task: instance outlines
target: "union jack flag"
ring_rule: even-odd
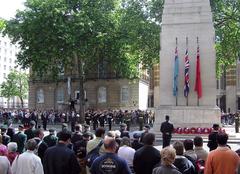
[[[184,96],[187,97],[188,97],[189,91],[190,89],[189,78],[190,80],[189,75],[189,70],[190,66],[188,54],[188,49],[186,49],[185,58],[185,75],[184,90]]]

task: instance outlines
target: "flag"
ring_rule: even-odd
[[[200,58],[199,47],[198,45],[197,52],[196,67],[196,76],[195,85],[195,89],[194,89],[197,93],[198,99],[202,97],[202,90],[201,77],[200,62]]]
[[[185,71],[184,86],[184,96],[187,97],[188,97],[189,92],[190,88],[189,81],[190,77],[189,79],[189,70],[190,66],[188,54],[188,49],[186,49],[185,58]]]
[[[174,96],[178,96],[178,82],[179,68],[179,61],[177,48],[176,46],[175,53],[174,67],[174,71],[173,84],[173,94]]]

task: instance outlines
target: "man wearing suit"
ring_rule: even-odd
[[[30,121],[30,127],[23,132],[27,135],[27,140],[31,139],[35,137],[35,123],[36,125],[35,121],[31,120],[33,121]]]
[[[163,148],[170,145],[171,137],[172,139],[172,134],[174,130],[174,128],[173,124],[169,122],[169,116],[167,115],[166,114],[165,119],[166,121],[161,124],[161,126],[160,131],[162,132]]]
[[[53,129],[49,129],[49,135],[45,136],[43,139],[43,140],[48,146],[49,147],[55,146],[57,143],[58,138],[55,136],[55,130]]]
[[[13,136],[13,140],[12,141],[17,143],[18,148],[17,151],[17,152],[22,153],[23,153],[24,149],[24,146],[27,140],[27,135],[23,133],[24,126],[23,125],[19,125],[18,130],[19,128],[19,132],[17,133]]]
[[[43,165],[45,174],[67,174],[65,173],[72,174],[79,174],[81,170],[80,167],[80,166],[75,155],[74,151],[73,151],[67,147],[71,140],[71,133],[68,131],[62,131],[59,135],[58,145],[51,147],[47,149],[44,155]]]

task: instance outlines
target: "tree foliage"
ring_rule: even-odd
[[[69,1],[63,0],[27,0],[26,4],[26,10],[18,12],[15,18],[8,22],[5,31],[12,39],[20,45],[21,50],[18,56],[18,63],[25,68],[31,67],[33,71],[41,75],[51,72],[52,75],[56,76],[62,66],[74,66],[74,55],[84,63],[84,72],[88,71],[96,64],[104,59],[112,65],[115,70],[123,77],[135,78],[138,74],[138,64],[141,63],[147,67],[151,66],[154,62],[158,61],[159,37],[159,27],[149,19],[150,16],[145,14],[142,1],[136,0],[131,1],[109,0],[102,1],[100,0],[93,1],[89,0],[80,1],[74,0]]]
[[[8,98],[8,101],[11,97],[18,96],[21,101],[21,105],[23,108],[23,98],[24,100],[27,96],[28,92],[28,75],[25,73],[19,72],[14,70],[10,72],[5,80],[1,85],[1,95],[4,97]]]
[[[214,15],[214,22],[216,33],[216,42],[217,64],[217,72],[219,76],[222,73],[224,69],[231,65],[235,64],[237,59],[240,58],[240,4],[240,0],[219,0],[215,1],[211,1],[212,10]]]
[[[135,78],[139,76],[139,63],[147,68],[159,60],[159,38],[160,28],[152,17],[150,1],[144,0],[80,0],[27,0],[25,4],[26,8],[24,11],[19,11],[14,18],[7,22],[6,26],[5,33],[9,35],[14,43],[18,43],[20,47],[20,51],[17,57],[18,64],[25,68],[31,67],[32,72],[36,73],[40,76],[51,75],[53,79],[57,79],[59,73],[63,67],[69,72],[77,68],[78,72],[80,97],[83,102],[83,84],[85,80],[85,75],[92,71],[100,62],[105,61],[119,77],[128,78]]]

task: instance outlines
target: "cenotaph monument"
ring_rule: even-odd
[[[165,119],[165,115],[170,115],[170,120],[174,123],[174,127],[207,127],[211,127],[213,123],[220,123],[220,110],[216,105],[216,73],[215,66],[216,62],[215,43],[215,31],[213,25],[212,13],[209,0],[165,0],[161,26],[160,43],[160,87],[159,96],[154,96],[159,98],[159,105],[156,109],[155,118],[154,130],[159,132],[160,125]],[[194,90],[196,78],[197,49],[199,45],[200,74],[201,76],[201,86],[202,94],[199,98],[195,90]],[[188,50],[189,68],[188,72],[189,78],[189,92],[186,98],[184,94],[185,78],[185,64],[186,50]],[[175,50],[177,46],[177,56],[179,60],[177,91],[177,95],[173,94],[175,59]]]

